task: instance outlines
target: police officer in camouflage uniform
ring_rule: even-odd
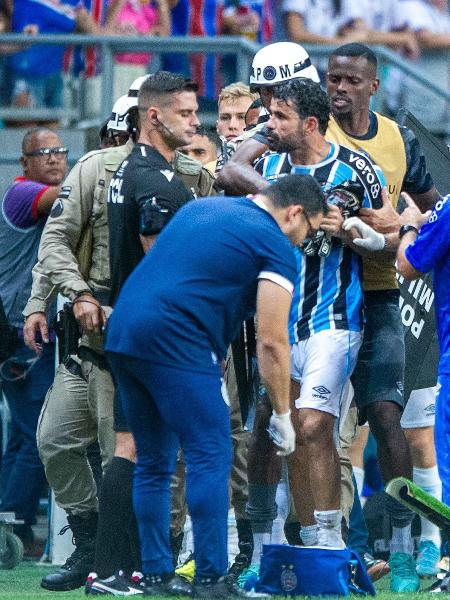
[[[116,445],[116,455],[128,458],[130,449],[116,441],[113,424],[114,386],[104,361],[102,327],[110,310],[106,305],[109,292],[110,275],[106,200],[109,183],[114,173],[134,146],[131,138],[125,145],[91,152],[81,158],[67,177],[44,232],[39,253],[39,262],[35,267],[32,294],[24,311],[26,319],[25,333],[29,346],[36,349],[36,333],[40,332],[44,341],[48,338],[44,309],[53,293],[59,292],[72,301],[75,316],[83,331],[78,356],[65,356],[57,370],[54,383],[47,396],[41,415],[37,433],[40,456],[45,468],[48,481],[54,491],[57,504],[66,510],[69,524],[74,536],[75,550],[60,570],[43,578],[42,587],[56,591],[73,589],[82,586],[93,564],[98,510],[97,490],[86,455],[86,449],[93,441],[98,440],[104,469],[112,459]],[[211,194],[213,178],[200,164],[177,154],[174,167],[184,179],[186,184],[199,195]]]

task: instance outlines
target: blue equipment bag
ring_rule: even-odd
[[[352,593],[358,593],[375,595],[375,590],[363,564],[357,554],[349,548],[339,549],[320,547],[305,547],[273,544],[275,545],[264,545],[261,560],[259,581],[255,585],[255,591],[267,593],[273,595],[288,595],[292,596],[303,595],[311,596],[322,595],[335,595],[346,596]]]

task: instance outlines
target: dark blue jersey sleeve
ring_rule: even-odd
[[[450,196],[446,196],[437,202],[427,223],[423,225],[416,239],[411,245],[407,247],[405,253],[406,257],[415,269],[423,273],[431,271],[442,258],[445,254],[450,252]]]

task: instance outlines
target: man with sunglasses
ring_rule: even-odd
[[[2,367],[2,389],[7,399],[11,415],[11,425],[7,448],[2,460],[1,499],[1,511],[15,511],[17,518],[24,520],[24,524],[17,527],[16,532],[24,542],[26,551],[35,552],[32,525],[34,524],[40,496],[45,480],[44,470],[39,458],[36,442],[36,427],[45,395],[53,380],[54,364],[54,343],[48,343],[37,364],[31,360],[36,357],[25,345],[23,339],[23,320],[22,313],[30,293],[32,282],[32,269],[37,260],[38,248],[45,221],[60,191],[60,186],[67,168],[67,150],[55,132],[47,128],[41,127],[28,131],[23,138],[20,162],[23,170],[23,176],[17,177],[2,199],[2,209],[0,215],[0,293],[10,325],[16,329],[19,338],[14,353]]]

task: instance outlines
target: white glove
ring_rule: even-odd
[[[283,414],[272,413],[267,431],[273,441],[280,449],[276,454],[280,456],[286,456],[295,451],[295,432],[290,417],[291,412],[290,409],[287,413]]]
[[[353,239],[354,244],[367,250],[378,251],[385,249],[386,241],[384,236],[376,231],[357,217],[350,217],[344,221],[342,228],[347,231],[352,228],[356,228],[361,236],[362,237]]]

